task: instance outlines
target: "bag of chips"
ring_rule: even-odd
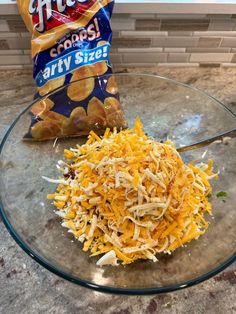
[[[32,121],[25,138],[29,139],[42,140],[59,137],[88,134],[91,129],[101,131],[108,127],[126,128],[126,123],[119,99],[115,78],[112,74],[111,65],[109,59],[109,52],[112,36],[110,22],[114,1],[110,0],[17,0],[19,10],[29,31],[32,35],[31,46],[34,66],[33,75],[39,92],[34,96],[38,99],[31,108]]]

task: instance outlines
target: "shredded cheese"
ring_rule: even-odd
[[[211,159],[208,165],[202,163],[185,165],[172,142],[159,143],[144,134],[140,120],[137,118],[133,129],[128,129],[121,131],[107,129],[103,137],[100,137],[92,131],[85,144],[76,148],[66,149],[64,153],[67,162],[58,160],[58,169],[63,172],[63,176],[58,179],[43,178],[49,182],[58,184],[56,194],[48,194],[48,199],[53,199],[57,209],[56,213],[63,219],[62,225],[69,229],[79,241],[83,243],[83,251],[91,251],[91,256],[103,255],[96,265],[117,265],[117,261],[127,264],[131,263],[138,259],[148,259],[157,262],[156,254],[163,252],[170,253],[179,247],[203,234],[209,225],[204,218],[205,213],[211,213],[211,206],[207,197],[212,190],[208,179],[218,177],[213,172],[213,164]]]

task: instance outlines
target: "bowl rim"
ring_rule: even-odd
[[[233,254],[218,266],[207,272],[195,278],[175,284],[163,286],[164,287],[140,288],[126,288],[95,284],[91,281],[79,278],[62,271],[55,267],[38,254],[24,241],[11,224],[4,209],[0,194],[0,215],[6,228],[12,237],[21,248],[33,259],[46,269],[58,276],[64,279],[77,284],[86,288],[89,288],[96,291],[101,292],[123,295],[147,295],[165,293],[182,289],[196,285],[209,279],[225,269],[234,262],[236,261],[236,252]],[[153,74],[135,73],[115,73],[111,74],[91,77],[97,78],[115,76],[130,76],[151,77],[161,79],[192,90],[212,100],[230,114],[236,119],[236,115],[225,105],[221,101],[210,95],[206,92],[198,88],[178,81],[170,78]],[[9,136],[14,127],[19,120],[28,110],[34,103],[47,97],[59,90],[68,86],[73,83],[88,79],[89,78],[83,78],[69,83],[33,100],[16,118],[6,132],[0,144],[0,155]]]

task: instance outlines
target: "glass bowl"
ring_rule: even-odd
[[[42,176],[54,177],[58,175],[55,164],[62,157],[64,148],[74,147],[77,143],[82,144],[85,138],[70,138],[37,142],[30,142],[22,141],[23,135],[27,132],[31,117],[29,113],[30,108],[38,99],[24,110],[16,119],[5,136],[1,144],[0,162],[1,166],[0,185],[1,207],[0,212],[7,229],[23,250],[44,267],[63,278],[85,287],[104,292],[123,294],[151,294],[171,291],[194,285],[207,279],[221,271],[235,260],[236,236],[235,228],[236,222],[236,143],[235,139],[219,143],[215,143],[201,149],[186,152],[181,155],[186,162],[193,159],[199,161],[206,161],[210,158],[214,159],[215,166],[220,172],[220,180],[212,182],[214,189],[212,199],[214,218],[208,217],[210,225],[206,233],[197,240],[194,240],[186,246],[178,249],[171,255],[159,255],[159,262],[139,261],[127,266],[114,267],[110,266],[100,267],[96,266],[97,257],[91,258],[88,253],[83,252],[80,245],[67,230],[60,225],[60,218],[54,214],[53,207],[46,197],[47,193],[53,193],[55,185],[42,180]],[[136,116],[140,116],[144,125],[145,132],[158,140],[171,139],[179,146],[194,143],[230,130],[236,127],[236,116],[221,103],[212,97],[197,89],[167,78],[152,75],[136,74],[116,74],[116,78],[119,88],[120,97],[129,125],[132,125]],[[223,190],[227,192],[228,196],[225,202],[216,197],[216,193]],[[62,92],[62,87],[44,97],[47,98]],[[103,76],[95,79],[106,81],[109,76]]]

